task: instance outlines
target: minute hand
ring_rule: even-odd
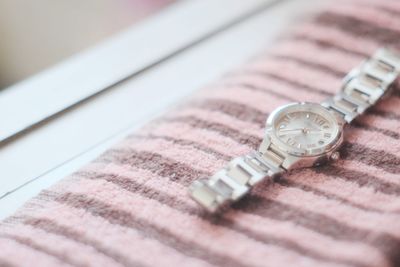
[[[318,133],[321,131],[319,130],[312,130],[304,128],[299,128],[301,129],[290,129],[280,130],[279,133],[283,135],[289,134],[304,133],[304,134],[311,133]]]
[[[281,130],[278,132],[288,132],[299,131],[303,132],[303,128],[300,128],[296,129],[287,129]]]
[[[284,130],[280,130],[278,134],[280,136],[286,135],[289,134],[299,134],[303,133],[303,129],[286,129]]]

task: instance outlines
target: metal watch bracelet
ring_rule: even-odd
[[[391,86],[398,76],[400,68],[400,60],[398,55],[387,49],[381,48],[369,59],[364,62],[358,67],[352,70],[344,79],[343,85],[340,93],[322,103],[322,106],[338,114],[348,123],[355,119],[358,116],[365,112],[365,110],[372,106],[387,93]]]
[[[203,207],[210,212],[214,212],[226,206],[230,203],[238,200],[248,193],[255,185],[266,180],[274,178],[290,168],[291,167],[284,164],[286,158],[288,154],[272,144],[265,145],[263,141],[258,151],[252,151],[250,154],[235,158],[228,163],[226,167],[217,172],[211,177],[194,181],[189,188],[189,193],[192,198]],[[321,105],[344,121],[349,123],[384,96],[392,86],[399,74],[400,70],[400,56],[389,50],[390,49],[381,48],[369,59],[365,61],[358,67],[352,70],[344,79],[341,91],[336,95],[324,101]]]

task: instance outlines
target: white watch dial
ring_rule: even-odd
[[[303,103],[297,103],[288,105],[282,108],[275,114],[273,116],[271,124],[274,137],[285,149],[289,153],[300,155],[314,155],[323,153],[335,144],[339,134],[339,127],[338,123],[333,115],[321,106],[317,104]]]
[[[289,146],[300,148],[312,148],[321,147],[328,143],[330,143],[333,136],[332,130],[335,129],[328,120],[322,116],[316,113],[304,111],[299,111],[297,112],[289,113],[287,114],[277,122],[277,134],[279,138]]]

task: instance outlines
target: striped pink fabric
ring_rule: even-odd
[[[312,101],[319,102],[338,91],[343,75],[382,45],[399,47],[400,41],[400,2],[392,0],[355,0],[351,1],[335,1],[336,5],[322,12],[312,21],[297,28],[265,54],[196,94],[189,104],[184,104],[130,136],[84,168],[33,199],[14,215],[0,224],[0,266],[291,266],[400,266],[400,85],[396,84],[393,94],[356,121],[347,132],[346,141],[341,150],[342,159],[334,164],[312,169],[295,170],[272,183],[262,185],[224,214],[217,217],[204,214],[187,195],[187,186],[195,179],[209,175],[226,164],[231,158],[245,153],[258,146],[262,138],[264,121],[268,114],[278,106],[294,101]]]

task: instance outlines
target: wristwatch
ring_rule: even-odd
[[[248,193],[254,186],[263,181],[277,177],[284,172],[292,169],[310,167],[326,163],[332,160],[337,160],[340,156],[338,150],[343,141],[344,127],[351,122],[388,93],[400,72],[400,55],[386,48],[381,48],[370,58],[354,69],[344,78],[341,90],[338,94],[326,100],[320,104],[307,102],[291,103],[280,107],[271,113],[266,122],[265,136],[258,149],[246,155],[235,158],[211,177],[194,181],[189,188],[189,193],[191,197],[208,211],[213,212],[220,210],[230,203],[238,200]]]

